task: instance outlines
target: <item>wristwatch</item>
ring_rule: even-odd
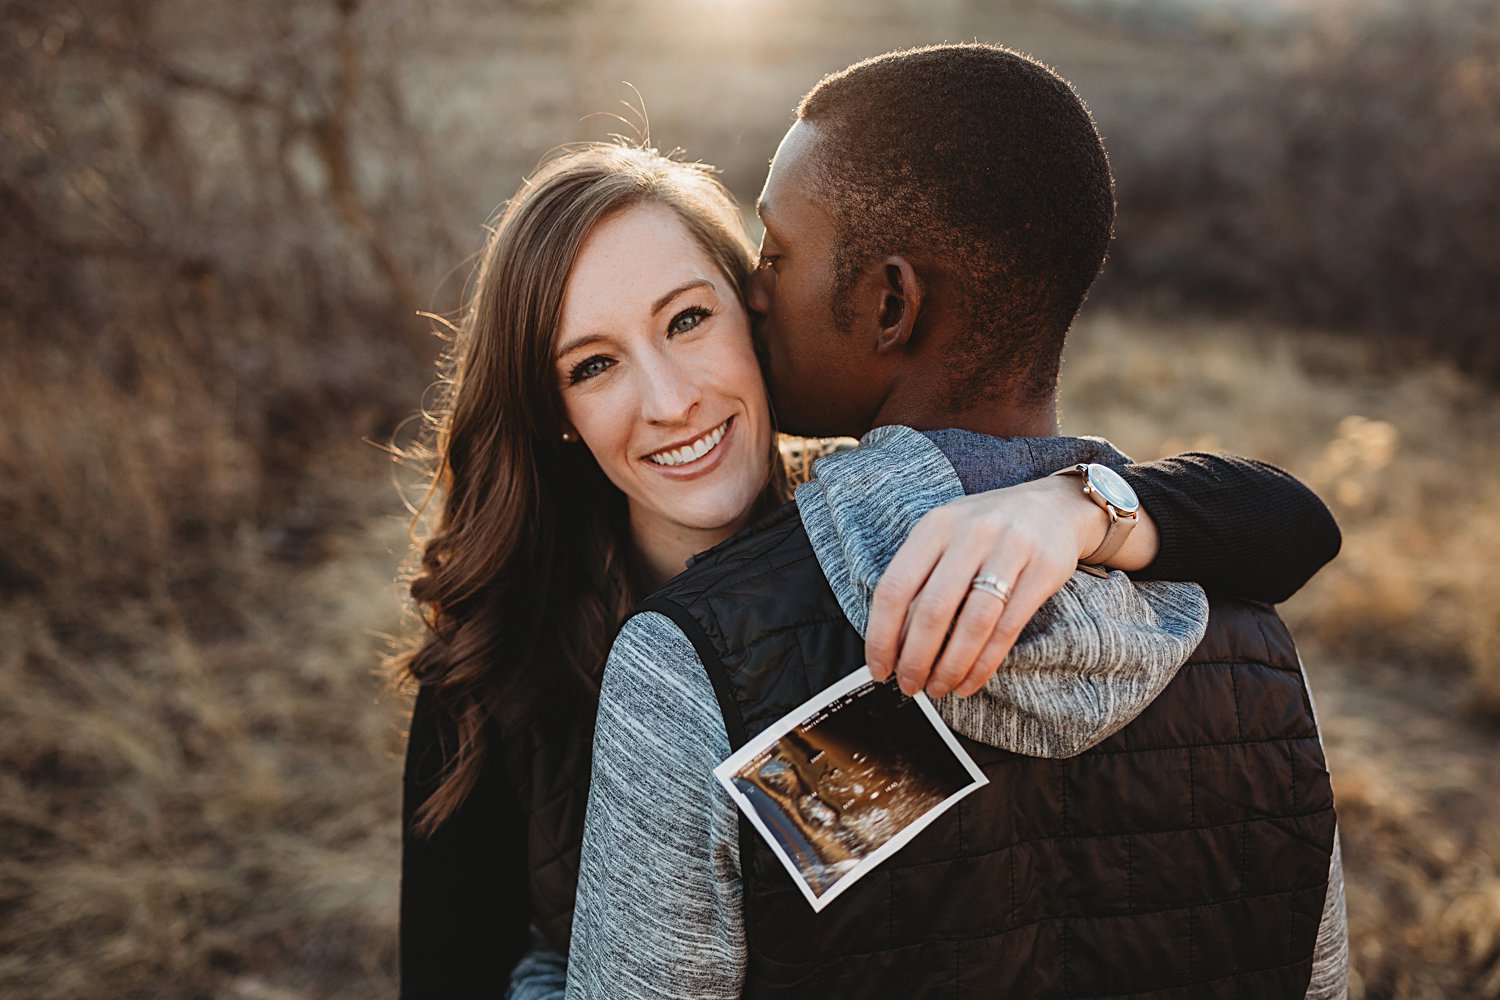
[[[1118,473],[1106,466],[1095,463],[1082,463],[1056,471],[1053,475],[1081,477],[1083,494],[1105,510],[1111,522],[1100,545],[1079,563],[1086,565],[1097,565],[1103,563],[1118,551],[1137,522],[1140,505],[1135,491]]]

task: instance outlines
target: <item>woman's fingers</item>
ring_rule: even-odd
[[[866,631],[866,662],[874,679],[882,682],[894,671],[904,635],[910,606],[923,587],[944,551],[944,542],[935,527],[935,521],[930,514],[921,519],[886,568],[875,589]]]
[[[999,595],[973,586],[973,576],[962,583],[966,591],[962,599],[962,607],[947,642],[925,685],[926,693],[932,697],[940,697],[955,689],[982,666],[981,660],[1009,605],[1014,599],[1014,589],[1019,581],[1023,581],[1025,569],[1024,554],[1013,551],[989,554],[979,573],[998,581]],[[985,674],[986,679],[999,662],[997,658]]]
[[[1033,564],[1018,580],[1013,589],[1011,598],[979,653],[974,657],[966,676],[952,685],[951,690],[961,697],[969,697],[981,690],[994,674],[1010,651],[1022,630],[1045,601],[1055,593],[1057,588],[1045,582],[1039,567]]]
[[[895,671],[898,683],[904,693],[910,695],[925,688],[932,668],[949,637],[960,608],[969,592],[969,586],[978,570],[983,553],[967,545],[950,545],[944,552],[919,592],[912,601],[908,610],[906,636],[901,640]]]

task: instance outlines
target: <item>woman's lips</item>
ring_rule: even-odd
[[[723,459],[729,448],[736,427],[735,418],[731,417],[723,424],[725,428],[717,443],[701,456],[679,465],[662,465],[655,462],[647,455],[639,460],[654,472],[675,480],[691,480],[712,471]]]

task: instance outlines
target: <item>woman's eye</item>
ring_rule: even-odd
[[[711,311],[702,307],[690,307],[675,315],[668,326],[668,333],[673,335],[686,332],[693,329],[699,325],[707,318],[712,315]]]
[[[569,383],[574,384],[598,376],[615,363],[612,359],[601,356],[595,356],[587,359],[574,366],[569,373]]]

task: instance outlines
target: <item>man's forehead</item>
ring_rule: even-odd
[[[773,198],[773,178],[769,175],[760,194],[757,198],[755,204],[755,212],[763,225],[773,224],[767,220],[774,220],[777,212],[776,204]]]
[[[768,214],[775,216],[775,187],[779,177],[777,160],[773,157],[768,170],[768,175],[756,200],[755,205],[756,213],[764,222]]]
[[[806,174],[817,138],[817,127],[799,119],[786,133],[771,161],[766,181],[756,202],[756,211],[764,222],[768,216],[774,216],[790,191],[793,196],[800,189],[806,189]]]

